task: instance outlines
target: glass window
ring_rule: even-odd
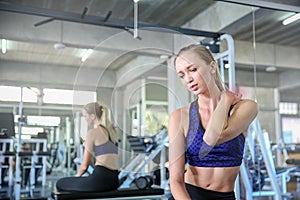
[[[46,88],[43,92],[44,92],[43,102],[45,103],[60,104],[70,104],[83,105],[90,102],[93,102],[97,100],[96,96],[96,92],[86,91],[79,91],[55,89],[50,89]]]
[[[20,102],[21,100],[21,87],[7,86],[0,86],[0,100],[3,101],[13,101]],[[23,96],[22,101],[25,102],[29,102],[33,103],[37,102],[37,97],[39,92],[40,91],[36,88],[23,87]]]
[[[43,100],[44,103],[61,104],[72,104],[73,102],[73,91],[71,90],[52,89],[51,89],[44,89],[43,91],[44,95]]]
[[[84,105],[90,102],[94,102],[97,101],[97,97],[96,92],[86,91],[80,91],[76,90],[75,92],[74,90],[73,100],[73,104],[78,105]]]
[[[167,127],[168,123],[168,110],[167,106],[163,105],[147,105],[146,116],[146,134],[144,135],[152,136],[150,135],[154,135],[163,127]]]
[[[59,126],[60,122],[60,117],[48,116],[27,116],[27,123],[28,125],[43,126]]]
[[[282,129],[283,139],[286,144],[291,143],[299,143],[300,141],[300,118],[287,117],[283,117],[282,120]]]
[[[280,114],[293,115],[297,115],[298,113],[298,105],[297,103],[289,102],[280,102],[279,106],[279,110]]]
[[[29,102],[36,103],[37,101],[37,97],[39,93],[38,89],[36,88],[28,88],[24,87],[23,90],[23,102]]]
[[[0,100],[3,101],[20,101],[21,99],[21,89],[20,87],[6,86],[0,86]]]

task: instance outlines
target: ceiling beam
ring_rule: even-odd
[[[244,5],[257,7],[276,10],[282,11],[286,11],[300,13],[300,7],[298,6],[289,5],[281,3],[276,3],[267,1],[259,0],[250,0],[252,1],[246,0],[219,0],[217,1],[222,1],[226,2],[239,4]]]
[[[81,13],[76,13],[54,10],[47,9],[41,8],[37,8],[26,6],[0,2],[0,11],[12,12],[25,14],[42,16],[51,18],[55,18],[56,20],[60,20],[74,22],[87,24],[104,26],[114,28],[123,29],[134,29],[133,21],[128,21],[113,19],[109,19],[105,21],[104,17],[95,16],[91,15],[87,15],[83,18],[81,17]],[[156,25],[143,23],[138,23],[138,27],[145,29],[150,28],[150,30],[155,31],[174,33],[179,33],[187,35],[199,36],[213,38],[219,38],[221,34],[216,32],[202,31],[191,29],[177,27]]]

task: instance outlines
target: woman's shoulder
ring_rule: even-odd
[[[187,105],[186,105],[180,108],[178,108],[171,113],[171,116],[177,117],[175,116],[181,116],[187,114],[190,106],[190,104],[189,104]]]
[[[235,105],[234,105],[233,109],[235,110],[239,110],[239,112],[249,112],[256,113],[257,115],[258,111],[258,104],[254,101],[250,99],[243,99],[240,101]]]
[[[86,136],[92,137],[98,132],[96,128],[91,128],[93,129],[89,129],[86,134]]]
[[[173,111],[170,116],[169,121],[169,122],[173,124],[176,123],[178,125],[186,123],[189,118],[189,112],[190,104],[189,104],[185,106],[184,106]]]
[[[253,100],[249,99],[243,99],[237,104],[240,106],[247,106],[248,107],[249,106],[253,108],[257,108],[258,107],[257,103]]]

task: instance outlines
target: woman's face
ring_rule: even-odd
[[[89,114],[84,108],[82,111],[82,114],[88,124],[89,125],[93,125],[94,124],[95,116],[94,114]]]
[[[215,80],[214,79],[211,72],[213,68],[212,68],[211,64],[206,64],[206,62],[201,59],[198,55],[193,52],[184,52],[176,59],[175,66],[177,73],[185,87],[196,95],[202,94],[208,92],[208,86],[212,80],[213,81]]]

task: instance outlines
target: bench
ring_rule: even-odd
[[[119,188],[119,189],[111,191],[103,192],[62,192],[56,191],[52,192],[52,195],[51,195],[54,200],[61,200],[74,199],[72,200],[79,199],[116,199],[121,200],[121,199],[125,200],[125,199],[129,200],[136,199],[149,199],[154,198],[163,199],[167,199],[164,195],[164,190],[160,188],[149,188],[144,190],[133,188]]]

